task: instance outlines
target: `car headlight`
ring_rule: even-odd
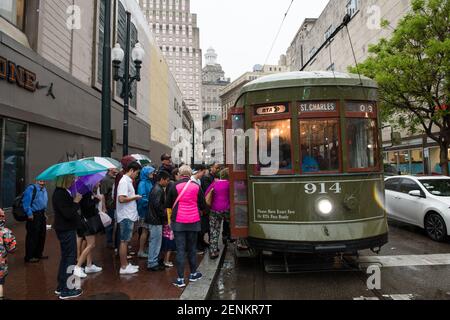
[[[328,199],[320,199],[317,203],[317,204],[316,208],[319,214],[327,216],[327,215],[331,214],[333,210],[333,206],[332,202]]]

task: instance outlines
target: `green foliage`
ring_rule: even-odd
[[[412,10],[399,23],[390,39],[381,39],[378,44],[369,47],[370,57],[358,66],[359,72],[377,81],[380,88],[381,113],[384,121],[394,122],[398,127],[407,128],[412,134],[422,128],[429,136],[441,145],[450,143],[450,0],[411,0]],[[349,70],[356,73],[358,69],[354,67]],[[448,105],[448,109],[439,107]],[[440,129],[435,131],[433,126]],[[387,26],[386,21],[381,24]]]

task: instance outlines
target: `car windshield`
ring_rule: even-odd
[[[445,197],[450,197],[450,179],[438,179],[436,180],[420,180],[421,184],[433,195]]]

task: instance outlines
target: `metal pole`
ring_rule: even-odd
[[[193,120],[192,125],[192,157],[191,162],[192,160],[192,165],[196,164],[195,163],[195,123]]]
[[[128,155],[128,137],[129,131],[128,133],[129,127],[129,108],[130,84],[129,86],[130,80],[129,70],[130,56],[130,50],[131,42],[130,38],[131,28],[131,13],[127,11],[127,24],[126,41],[125,56],[124,61],[125,59],[124,82],[123,81],[124,89],[124,111],[123,134],[123,156]]]
[[[112,142],[111,135],[111,0],[105,0],[104,36],[103,53],[102,88],[102,108],[101,131],[101,153],[102,157],[111,157]]]

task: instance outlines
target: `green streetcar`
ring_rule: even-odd
[[[253,129],[254,141],[247,140],[244,164],[238,161],[238,138],[227,139],[227,155],[233,157],[230,167],[231,226],[233,238],[245,239],[250,248],[260,251],[295,253],[354,253],[360,250],[371,249],[377,253],[388,240],[387,216],[384,207],[384,189],[381,152],[380,123],[377,101],[377,84],[370,79],[351,74],[327,72],[292,72],[262,77],[244,86],[235,107],[229,111],[226,127],[243,132]],[[268,161],[260,151],[264,139],[270,151],[274,134],[280,139],[278,145],[273,143],[279,156]],[[268,175],[262,173],[275,164],[279,169],[276,174]],[[264,135],[264,129],[271,134]],[[275,154],[272,150],[267,155]]]

